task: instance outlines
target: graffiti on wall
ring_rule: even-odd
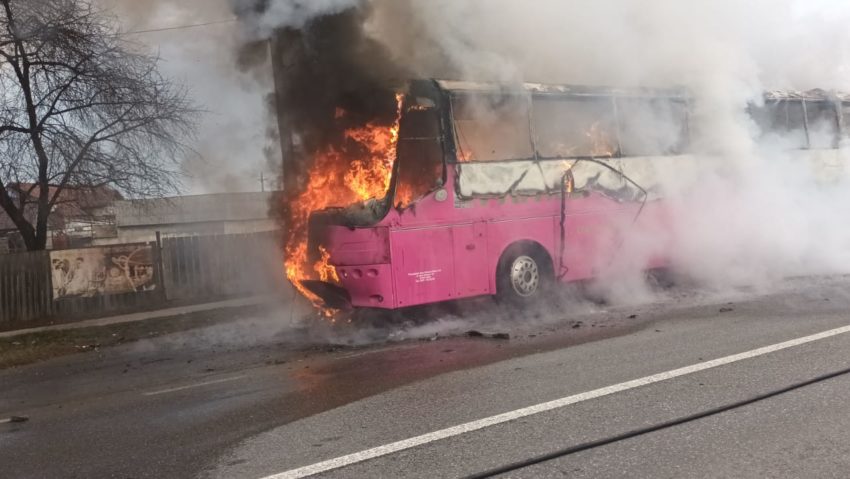
[[[53,299],[87,297],[148,291],[156,289],[153,248],[147,244],[135,244],[79,249],[51,251],[50,255],[52,272]]]

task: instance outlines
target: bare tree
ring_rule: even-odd
[[[196,113],[184,89],[175,86],[157,71],[157,58],[146,54],[118,34],[113,19],[86,0],[0,0],[0,195],[0,206],[16,225],[28,250],[40,250],[46,247],[49,217],[66,188],[95,188],[109,186],[129,196],[162,196],[177,190],[179,183],[176,167],[180,156],[186,151],[184,139],[194,134]],[[27,185],[25,191],[16,191],[11,185]]]

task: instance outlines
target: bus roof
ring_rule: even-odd
[[[807,90],[809,91],[787,90],[774,90],[765,92],[764,96],[766,101],[791,100],[829,101],[850,102],[850,94],[822,89]]]
[[[607,96],[630,97],[652,97],[671,98],[685,100],[691,98],[688,90],[681,88],[660,89],[654,88],[620,88],[600,86],[566,85],[558,85],[538,83],[508,83],[480,82],[449,80],[439,80],[434,80],[440,88],[451,93],[513,93],[527,92],[533,94],[544,94],[571,96]]]
[[[450,93],[514,93],[527,92],[533,94],[545,94],[571,96],[605,96],[628,97],[651,97],[670,98],[686,100],[692,97],[687,88],[625,88],[602,86],[570,85],[561,85],[537,83],[510,83],[482,82],[436,79],[435,81],[441,89]],[[850,94],[822,89],[813,89],[808,91],[794,90],[771,90],[764,93],[765,100],[797,100],[850,102]]]

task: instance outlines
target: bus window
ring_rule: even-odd
[[[538,96],[533,99],[533,129],[535,133],[538,152],[543,158],[576,157],[617,157],[619,148],[616,133],[616,125],[611,97],[569,98],[561,98]]]
[[[397,149],[398,164],[396,191],[394,205],[405,207],[440,185],[443,177],[442,154],[442,147],[440,137],[439,117],[436,108],[425,108],[417,106],[409,109],[401,119]]]
[[[844,138],[850,138],[850,103],[842,103],[843,120],[844,130]]]
[[[528,97],[521,95],[463,95],[452,98],[452,108],[457,144],[458,161],[489,161],[527,159],[534,157],[529,127]]]
[[[786,149],[804,149],[808,147],[808,142],[805,127],[803,104],[801,100],[780,100],[767,102],[764,106],[751,108],[750,112],[754,120],[760,129],[763,141],[777,143]]]
[[[686,102],[662,99],[622,98],[617,100],[620,142],[623,156],[632,156],[674,155],[683,153],[687,145],[688,127],[687,107]]]
[[[809,147],[815,149],[828,149],[837,148],[838,144],[838,122],[835,108],[831,102],[823,101],[806,101],[806,111],[808,123],[809,141]]]

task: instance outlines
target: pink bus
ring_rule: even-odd
[[[591,279],[610,266],[638,231],[664,230],[665,207],[654,186],[659,171],[672,162],[683,161],[688,137],[688,96],[680,90],[629,90],[527,84],[511,88],[502,85],[446,81],[415,81],[409,85],[403,101],[396,160],[388,194],[382,199],[313,213],[310,218],[308,248],[315,256],[322,246],[340,282],[303,281],[303,285],[334,308],[361,307],[392,309],[491,294],[518,305],[539,301],[554,283]],[[665,266],[664,241],[656,240],[643,245],[641,269]]]

